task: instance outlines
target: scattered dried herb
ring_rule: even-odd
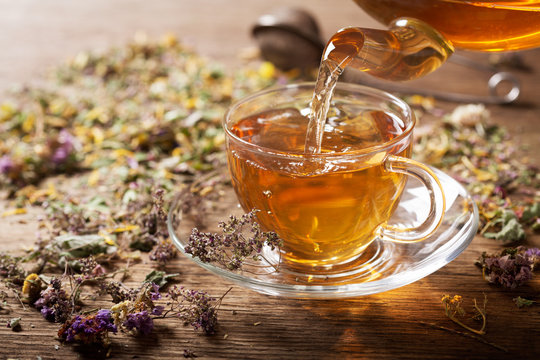
[[[493,228],[498,226],[501,229],[497,232],[484,232],[483,236],[487,238],[491,238],[500,241],[504,245],[514,243],[518,241],[524,240],[526,236],[523,226],[520,224],[516,215],[513,211],[509,210],[503,211],[501,216],[496,218],[490,222],[490,227]]]
[[[513,298],[513,300],[518,308],[527,307],[532,306],[535,302],[535,301],[520,297],[521,296],[517,296],[519,297]]]
[[[536,167],[526,163],[522,156],[518,156],[518,149],[504,128],[490,123],[490,114],[483,105],[463,105],[456,108],[453,112],[442,117],[442,122],[436,124],[427,131],[419,131],[414,149],[414,158],[444,170],[463,184],[472,195],[478,206],[481,224],[480,233],[487,237],[496,239],[503,245],[525,240],[527,228],[537,229],[539,220],[540,194],[537,189],[540,188],[540,175]],[[427,109],[434,113],[434,109]]]
[[[14,94],[11,100],[0,103],[0,196],[11,198],[12,210],[2,213],[3,218],[24,213],[29,206],[42,207],[44,215],[39,219],[39,230],[34,247],[23,256],[0,254],[0,275],[13,294],[39,310],[47,320],[63,323],[58,337],[66,342],[110,344],[110,333],[148,334],[152,331],[155,319],[173,316],[208,334],[214,333],[217,324],[217,311],[222,298],[216,300],[205,292],[174,286],[163,297],[158,291],[179,275],[156,270],[149,274],[139,288],[130,288],[114,278],[118,274],[129,277],[128,266],[142,257],[139,251],[149,252],[148,257],[163,269],[177,254],[168,237],[166,207],[180,184],[195,183],[213,169],[223,169],[225,161],[221,118],[232,100],[274,83],[280,75],[270,64],[264,64],[261,71],[246,68],[232,75],[226,74],[218,64],[210,63],[179,43],[172,35],[158,42],[149,42],[140,38],[129,45],[100,54],[81,53],[55,72],[56,83],[51,80],[42,87],[27,88]],[[113,307],[95,312],[86,311],[88,304],[81,301],[88,286],[93,300],[109,296]],[[201,191],[212,192],[211,181],[226,181],[221,177],[208,180]],[[76,181],[53,177],[59,174],[76,174]],[[199,212],[194,195],[193,209]]]
[[[463,298],[459,295],[455,295],[452,297],[448,295],[444,295],[441,300],[445,311],[446,316],[451,320],[460,326],[469,331],[479,335],[484,335],[487,321],[486,314],[486,310],[487,298],[484,293],[484,300],[482,308],[479,307],[475,299],[473,299],[474,303],[474,307],[475,313],[472,318],[481,320],[482,324],[481,328],[477,330],[463,323],[460,319],[466,316],[466,312],[462,305]]]
[[[195,358],[197,357],[195,353],[192,350],[188,349],[184,349],[183,353],[183,357],[186,358]]]
[[[515,288],[525,283],[531,279],[535,270],[540,262],[540,249],[534,248],[516,247],[518,248],[507,248],[503,250],[498,254],[490,255],[484,252],[477,261],[476,265],[481,267],[483,276],[488,282],[510,288]]]
[[[227,222],[220,222],[218,226],[222,229],[222,234],[201,232],[196,228],[193,229],[185,249],[186,253],[198,258],[201,261],[207,263],[214,263],[223,266],[227,269],[234,271],[240,269],[247,258],[257,261],[263,259],[269,264],[273,266],[271,262],[266,259],[262,253],[264,246],[268,246],[272,250],[282,247],[282,241],[275,232],[270,231],[266,232],[262,231],[259,224],[256,220],[256,209],[239,217],[231,215]]]
[[[77,315],[63,325],[58,332],[58,337],[65,342],[79,342],[85,344],[99,344],[107,347],[110,345],[109,332],[115,333],[117,332],[117,328],[113,321],[113,320],[110,310],[99,310],[96,314],[85,316]]]

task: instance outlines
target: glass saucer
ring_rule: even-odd
[[[474,202],[468,193],[459,183],[443,172],[437,169],[433,169],[441,182],[446,196],[446,211],[442,224],[434,235],[421,242],[406,244],[388,242],[376,238],[352,264],[348,263],[346,268],[321,268],[311,274],[302,273],[282,265],[278,251],[262,250],[266,261],[245,261],[241,271],[231,271],[221,267],[202,262],[185,253],[184,249],[193,227],[205,232],[220,232],[217,226],[218,221],[225,221],[230,214],[239,215],[243,213],[238,204],[232,187],[225,185],[212,191],[220,198],[207,199],[196,206],[205,208],[203,225],[200,216],[192,216],[185,197],[189,192],[180,194],[173,203],[169,212],[168,229],[172,240],[178,249],[198,265],[237,284],[264,294],[296,298],[316,298],[325,299],[353,297],[378,293],[397,288],[414,282],[436,271],[457,257],[469,245],[478,230],[478,211]],[[425,219],[429,210],[429,200],[427,190],[415,179],[410,177],[398,207],[389,223],[406,227],[416,226]]]

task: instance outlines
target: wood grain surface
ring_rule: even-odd
[[[410,285],[381,294],[336,301],[297,300],[261,295],[232,284],[205,271],[183,257],[178,258],[169,270],[181,273],[181,282],[190,287],[203,289],[218,297],[232,287],[231,292],[224,298],[219,315],[220,326],[216,335],[204,336],[172,320],[158,321],[155,333],[147,337],[113,336],[111,357],[121,359],[181,359],[184,349],[191,349],[200,358],[257,359],[538,359],[540,355],[540,304],[518,310],[511,298],[519,296],[540,301],[540,276],[513,292],[487,284],[473,262],[483,251],[494,252],[501,248],[494,241],[477,236],[468,248],[453,262],[431,275]],[[287,5],[305,7],[316,16],[326,37],[344,25],[379,26],[350,1],[273,1],[171,0],[155,2],[118,0],[71,1],[67,0],[17,1],[0,0],[0,91],[5,91],[15,84],[36,83],[48,68],[81,50],[105,48],[127,42],[138,29],[155,36],[170,31],[202,53],[233,67],[242,65],[237,55],[243,48],[254,45],[250,37],[250,28],[258,16],[276,7]],[[59,344],[54,337],[59,326],[44,321],[37,311],[14,306],[10,314],[0,313],[0,324],[5,324],[8,318],[22,316],[23,332],[13,332],[4,325],[0,326],[0,359],[48,359],[95,358],[107,356],[89,349]],[[516,145],[528,145],[529,151],[524,153],[535,165],[540,165],[540,50],[523,52],[524,60],[535,69],[531,74],[518,74],[523,84],[523,96],[517,104],[510,106],[489,106],[494,121],[504,125],[510,130]],[[463,295],[467,309],[472,307],[472,299],[482,300],[487,295],[487,333],[478,340],[457,332],[466,332],[446,318],[440,300],[443,294]],[[411,86],[432,87],[475,93],[485,92],[486,76],[450,65]],[[38,210],[26,214],[0,219],[0,249],[13,250],[33,243]],[[141,281],[151,266],[143,263],[133,267],[133,281]],[[540,237],[529,236],[528,245],[540,246]],[[440,103],[442,107],[451,108],[456,104]],[[486,55],[473,55],[485,61]],[[487,342],[508,350],[502,351]]]

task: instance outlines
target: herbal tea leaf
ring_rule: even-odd
[[[521,215],[521,220],[525,222],[531,222],[538,218],[540,218],[540,202],[537,202],[532,205],[524,210],[522,216]]]
[[[500,231],[495,233],[489,232],[485,232],[483,235],[487,238],[494,239],[500,241],[504,245],[510,244],[516,242],[524,240],[526,236],[525,232],[522,225],[518,221],[516,218],[512,218],[504,223],[503,221],[503,226]]]
[[[152,283],[157,284],[160,288],[164,287],[167,283],[180,275],[179,273],[172,274],[168,274],[163,271],[155,270],[153,270],[153,271],[146,275],[145,279],[144,279],[143,283]]]
[[[116,252],[117,250],[116,246],[111,245],[107,242],[106,238],[100,235],[79,235],[67,234],[56,237],[50,245],[54,250],[58,251],[58,256],[73,259],[87,257],[91,255],[106,254],[110,255]]]
[[[523,298],[519,296],[517,298],[513,298],[513,301],[517,304],[515,305],[519,308],[532,306],[535,302],[535,301]]]

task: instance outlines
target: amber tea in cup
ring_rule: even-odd
[[[387,93],[358,85],[340,84],[335,89],[330,109],[324,128],[320,153],[304,152],[310,105],[314,84],[300,84],[264,91],[243,99],[229,109],[224,121],[227,138],[228,164],[233,186],[241,205],[246,212],[257,208],[257,218],[264,229],[275,231],[284,241],[282,256],[286,263],[313,266],[328,266],[347,263],[358,256],[374,240],[378,238],[401,242],[419,241],[431,235],[440,223],[444,212],[444,197],[439,181],[427,166],[410,159],[413,127],[415,123],[414,114],[406,103]],[[398,203],[408,175],[419,178],[429,190],[431,200],[429,217],[419,227],[406,229],[386,224]]]

